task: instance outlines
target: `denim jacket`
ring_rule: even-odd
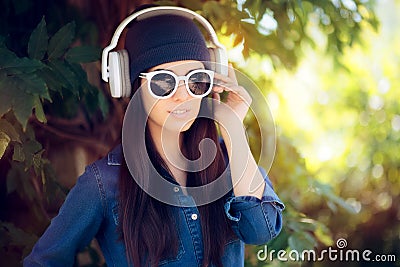
[[[118,180],[120,167],[122,159],[121,146],[119,146],[102,159],[86,167],[84,174],[80,176],[76,184],[69,193],[57,216],[53,218],[50,225],[35,245],[31,253],[23,261],[23,266],[72,266],[77,253],[89,244],[94,237],[97,239],[108,266],[128,266],[124,244],[120,239],[117,230],[118,222]],[[252,196],[241,196],[235,197],[232,193],[226,197],[223,211],[229,219],[235,235],[225,246],[224,253],[222,259],[223,266],[234,267],[244,266],[244,244],[263,244],[275,237],[280,232],[282,225],[282,211],[284,206],[272,188],[271,183],[264,170],[260,168],[263,174],[266,184],[264,192],[261,200]],[[201,266],[203,255],[203,245],[199,213],[196,205],[181,205],[185,207],[172,207],[179,213],[178,230],[179,242],[178,253],[173,257],[162,259],[158,266],[169,267]],[[182,204],[193,203],[193,198],[182,193],[178,184],[171,194],[176,194]]]

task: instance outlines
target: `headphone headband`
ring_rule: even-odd
[[[180,7],[166,6],[161,6],[159,7],[152,7],[144,9],[134,13],[122,21],[116,30],[113,36],[110,45],[103,49],[102,56],[102,60],[101,64],[102,72],[102,79],[106,82],[108,82],[109,74],[109,67],[108,56],[109,52],[117,46],[119,38],[122,32],[129,23],[134,20],[140,20],[152,17],[163,15],[176,15],[185,17],[193,20],[194,19],[196,20],[207,29],[211,41],[215,47],[225,50],[224,46],[219,42],[215,31],[210,23],[203,17],[197,13],[191,10],[184,8]]]

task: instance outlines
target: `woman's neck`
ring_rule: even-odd
[[[174,131],[169,131],[168,129],[160,127],[150,122],[148,124],[151,137],[153,141],[155,148],[169,169],[171,173],[175,179],[178,183],[184,186],[186,185],[185,159],[181,151],[183,133]]]

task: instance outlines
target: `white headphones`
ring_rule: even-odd
[[[218,40],[216,33],[212,26],[205,18],[193,11],[185,8],[169,6],[158,6],[144,9],[137,12],[124,19],[117,28],[113,36],[110,44],[102,51],[102,65],[101,63],[102,78],[105,82],[109,82],[112,97],[118,98],[121,97],[129,97],[131,93],[131,86],[129,66],[129,58],[127,50],[122,50],[111,52],[110,51],[116,47],[120,36],[125,27],[134,19],[139,20],[162,15],[176,15],[191,19],[196,19],[207,31],[214,47],[209,47],[208,50],[210,54],[211,65],[211,69],[216,72],[220,73],[224,75],[228,75],[228,59],[225,48]]]

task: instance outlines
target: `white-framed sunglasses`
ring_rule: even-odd
[[[185,86],[189,94],[193,97],[197,98],[201,98],[207,95],[211,92],[213,85],[214,71],[202,69],[196,69],[198,70],[193,70],[184,76],[177,76],[174,72],[167,70],[159,70],[146,73],[140,73],[139,77],[147,79],[148,83],[148,87],[151,95],[158,99],[166,99],[172,96],[176,91],[178,87],[180,80],[184,80]]]

